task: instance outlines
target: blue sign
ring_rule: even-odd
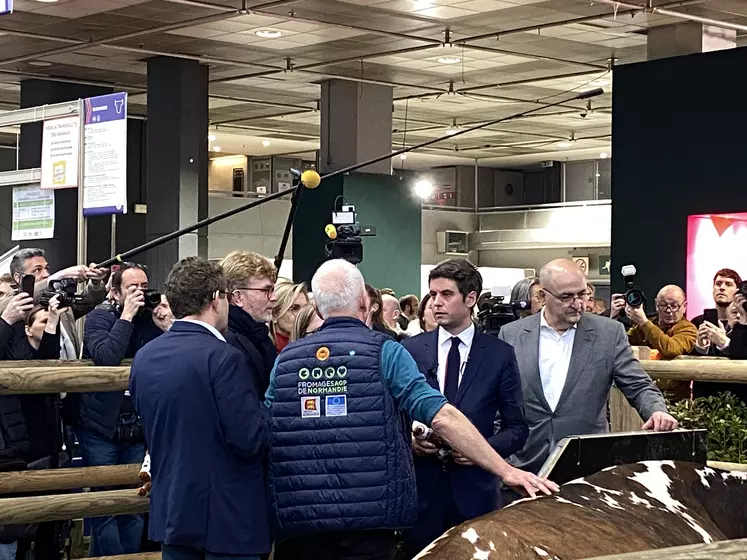
[[[13,0],[0,0],[0,15],[11,14],[13,11]]]
[[[105,214],[127,213],[126,195],[127,179],[127,93],[116,93],[84,100],[84,132],[85,140],[84,161],[84,197],[83,212],[85,216]]]

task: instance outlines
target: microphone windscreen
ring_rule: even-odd
[[[332,224],[328,224],[325,228],[325,232],[328,238],[334,240],[337,238],[337,231],[336,227]]]

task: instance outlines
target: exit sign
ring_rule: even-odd
[[[13,0],[0,0],[0,15],[3,15],[12,13],[13,9]]]

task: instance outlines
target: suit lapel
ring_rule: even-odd
[[[481,333],[475,330],[473,341],[462,378],[458,390],[454,405],[458,406],[462,400],[469,386],[477,375],[482,361],[485,354],[485,347],[484,336],[489,336]]]
[[[582,318],[578,325],[574,340],[571,357],[565,383],[557,404],[556,410],[560,407],[565,399],[567,399],[572,390],[581,377],[589,359],[594,342],[595,334],[593,327]]]
[[[538,313],[533,316],[533,321],[527,323],[519,336],[519,343],[520,347],[516,350],[517,358],[519,361],[520,370],[524,376],[527,383],[533,391],[544,408],[551,410],[546,400],[541,380],[539,366],[539,346],[541,313]]]
[[[440,391],[437,374],[438,370],[438,328],[426,335],[424,344],[425,354],[427,361],[424,365],[425,372],[423,372],[429,385],[438,391]]]

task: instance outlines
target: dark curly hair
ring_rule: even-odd
[[[227,288],[227,281],[219,264],[208,261],[199,257],[187,257],[176,263],[171,270],[166,281],[164,292],[175,318],[181,319],[187,316],[200,314],[211,301],[215,298],[216,292],[225,292]]]

